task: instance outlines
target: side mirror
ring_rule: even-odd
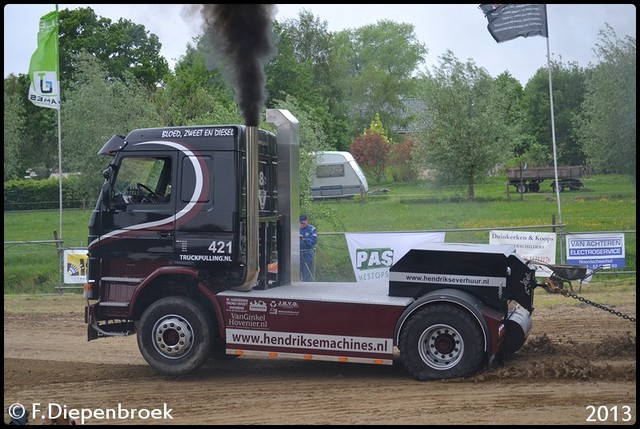
[[[113,175],[116,170],[117,172],[117,166],[114,164],[109,164],[107,168],[102,173],[104,178],[106,179],[110,179]]]
[[[105,180],[104,185],[103,183],[101,194],[102,192],[102,201],[104,206],[106,210],[110,209],[111,205],[111,185],[109,180]]]
[[[112,194],[111,183],[111,179],[115,170],[115,165],[111,164],[103,171],[103,177],[106,179],[102,187],[102,201],[106,209],[110,209],[111,205]]]

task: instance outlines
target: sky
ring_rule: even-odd
[[[609,23],[620,40],[627,36],[636,37],[636,7],[632,4],[547,4],[548,37],[534,36],[497,43],[487,29],[487,21],[477,4],[381,4],[277,4],[275,16],[277,20],[297,19],[301,10],[306,9],[322,21],[326,21],[329,32],[357,28],[384,20],[413,24],[416,37],[428,50],[423,68],[431,69],[439,64],[441,56],[449,49],[460,62],[472,60],[476,66],[485,68],[493,78],[506,70],[524,85],[541,68],[547,68],[547,51],[553,60],[564,64],[575,63],[582,67],[597,64],[598,58],[593,50],[600,41],[599,34]],[[202,21],[197,14],[189,13],[194,5],[172,4],[58,4],[58,10],[91,7],[98,16],[109,18],[114,21],[123,18],[145,26],[147,30],[158,36],[162,47],[161,52],[172,69],[176,61],[185,53],[187,44],[200,34]],[[39,18],[55,9],[55,4],[9,4],[4,6],[4,75],[27,73],[31,56],[36,49]]]

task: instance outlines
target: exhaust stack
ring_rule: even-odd
[[[258,140],[259,130],[257,126],[246,126],[246,163],[247,181],[246,204],[246,269],[245,280],[243,284],[231,289],[241,291],[249,291],[257,284],[259,273],[259,235],[258,180]]]
[[[244,291],[252,289],[257,283],[259,271],[259,224],[258,191],[258,142],[260,109],[265,99],[264,84],[266,80],[263,67],[274,55],[272,22],[276,5],[271,4],[261,5],[250,4],[242,5],[202,4],[200,9],[207,27],[205,33],[209,35],[215,62],[225,65],[225,74],[237,90],[237,100],[245,120],[246,128],[246,164],[247,177],[246,226],[246,276],[243,284],[232,289]]]
[[[278,178],[277,184],[279,189],[278,206],[278,212],[282,227],[282,244],[281,251],[284,255],[281,273],[283,284],[300,281],[300,248],[299,231],[300,199],[299,178],[300,174],[299,161],[299,122],[288,110],[278,109],[266,109],[266,121],[277,126]]]

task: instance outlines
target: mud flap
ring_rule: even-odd
[[[98,331],[94,328],[92,324],[88,324],[87,327],[87,341],[91,341],[97,339],[98,339],[99,335]]]

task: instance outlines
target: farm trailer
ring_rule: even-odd
[[[509,184],[515,186],[517,193],[536,192],[540,191],[540,184],[545,180],[551,180],[551,190],[555,191],[556,182],[555,167],[530,167],[528,168],[511,168],[507,169],[507,173]],[[584,174],[584,167],[580,166],[562,166],[558,168],[558,190],[562,193],[565,189],[574,190],[587,190],[580,179]]]

